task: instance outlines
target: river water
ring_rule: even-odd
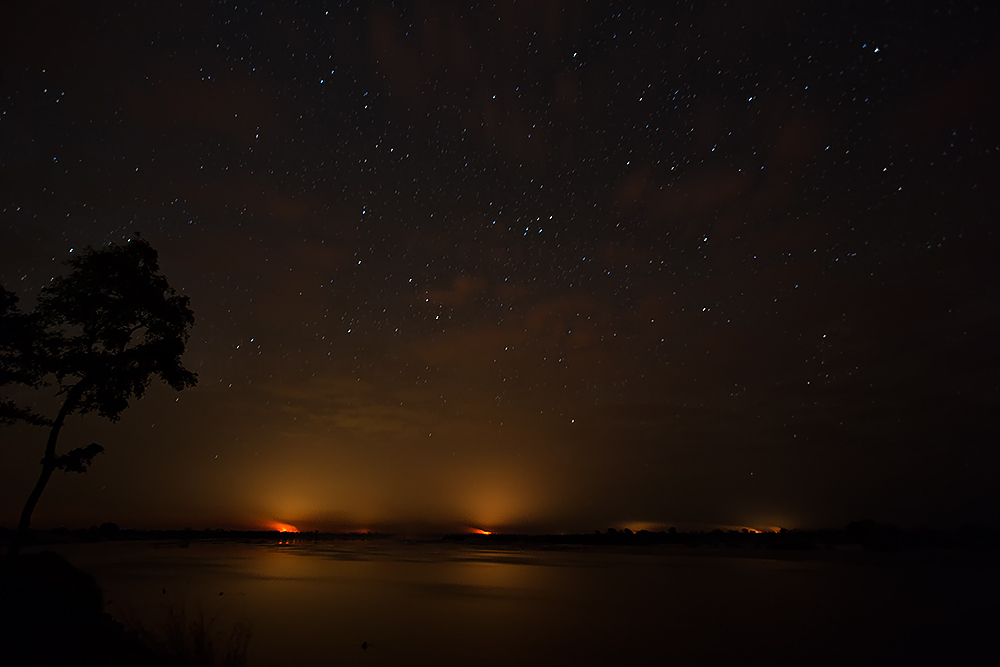
[[[938,554],[768,554],[761,552],[702,552],[668,547],[632,550],[486,548],[479,546],[373,540],[302,543],[115,542],[54,547],[76,566],[94,575],[104,591],[107,611],[120,620],[156,630],[171,612],[204,617],[220,639],[239,622],[250,626],[249,663],[255,667],[294,665],[576,665],[887,664],[905,660],[912,664],[929,664],[944,659],[976,662],[992,640],[1000,584],[994,558]]]

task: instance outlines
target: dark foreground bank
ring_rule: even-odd
[[[76,568],[61,556],[51,551],[0,560],[0,664],[4,667],[237,667],[245,664],[245,641],[229,643],[220,655],[202,624],[183,615],[175,616],[173,624],[156,633],[142,628],[138,631],[127,628],[104,611],[104,594],[92,576]]]
[[[166,661],[104,611],[102,593],[94,578],[76,568],[51,551],[2,561],[0,572],[0,664],[14,666],[80,665],[84,666],[167,665]]]

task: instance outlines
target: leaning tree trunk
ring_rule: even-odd
[[[29,533],[32,514],[52,474],[57,466],[57,458],[55,453],[57,440],[66,417],[74,411],[83,391],[82,381],[71,388],[50,430],[42,463],[42,471],[36,484],[28,498],[22,511],[16,533],[9,547],[7,558],[12,559],[19,554],[20,548]]]

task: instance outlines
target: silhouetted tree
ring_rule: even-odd
[[[38,345],[44,333],[35,314],[23,314],[17,307],[18,297],[13,293],[0,286],[0,386],[19,384],[37,388],[41,385],[42,375],[35,361],[36,355],[32,354],[32,349]],[[0,424],[9,425],[19,421],[23,421],[40,426],[49,425],[50,421],[30,409],[18,405],[8,398],[0,397]]]
[[[6,398],[0,398],[0,423],[20,421],[49,428],[40,476],[23,509],[9,555],[16,555],[30,526],[32,513],[54,470],[83,472],[104,449],[95,442],[57,456],[57,439],[68,415],[94,412],[116,422],[132,398],[141,398],[155,375],[177,391],[196,384],[197,377],[180,363],[194,318],[187,297],[176,294],[159,270],[156,251],[145,240],[137,239],[124,244],[88,249],[67,262],[71,272],[55,279],[40,292],[35,310],[28,314],[18,310],[16,295],[0,287],[0,385],[18,384],[38,389],[55,385],[63,403],[54,418],[45,417]]]

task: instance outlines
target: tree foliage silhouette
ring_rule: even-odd
[[[16,555],[30,527],[31,515],[54,470],[84,472],[104,447],[95,443],[58,455],[56,449],[59,434],[68,416],[94,412],[116,422],[134,397],[140,399],[155,376],[177,391],[196,385],[197,376],[183,367],[181,360],[194,319],[187,296],[178,295],[159,271],[156,251],[143,239],[132,240],[125,244],[88,249],[67,262],[70,272],[41,289],[35,310],[27,314],[19,310],[17,296],[0,286],[0,385],[20,385],[37,389],[55,386],[62,405],[54,417],[46,417],[7,398],[0,398],[0,423],[24,422],[49,428],[40,476],[24,507],[9,555]]]

